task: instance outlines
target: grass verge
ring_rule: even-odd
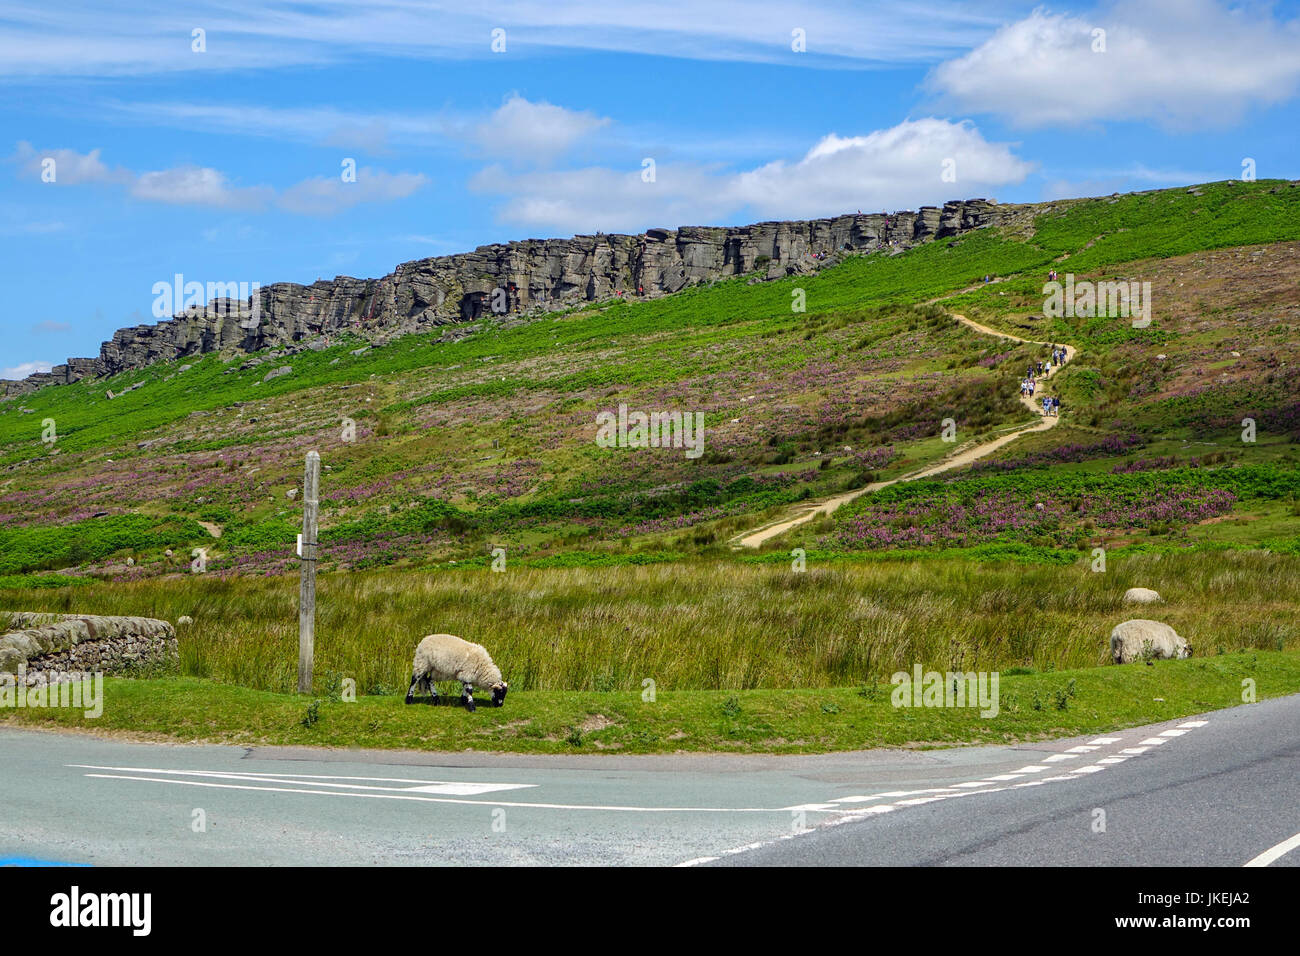
[[[891,684],[806,690],[660,691],[651,702],[637,692],[534,691],[511,694],[505,708],[482,707],[473,715],[457,707],[405,706],[401,696],[362,696],[354,702],[275,693],[187,677],[106,681],[104,712],[98,719],[87,719],[81,711],[58,709],[1,709],[0,726],[129,733],[178,741],[258,745],[301,745],[437,751],[470,750],[560,754],[591,752],[652,753],[681,752],[808,753],[874,748],[1010,743],[1112,731],[1241,704],[1246,680],[1253,681],[1258,699],[1300,692],[1300,652],[1243,651],[1205,658],[1000,676],[999,714],[985,719],[976,708],[904,708],[891,705]]]

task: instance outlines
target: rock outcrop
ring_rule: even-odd
[[[354,331],[376,341],[472,320],[493,312],[536,312],[619,296],[651,297],[674,293],[687,286],[759,271],[765,280],[810,273],[838,261],[843,254],[897,249],[995,224],[1014,208],[975,198],[914,211],[847,215],[820,220],[768,222],[739,227],[681,227],[676,230],[652,229],[641,235],[602,234],[488,245],[466,253],[407,262],[380,279],[337,278],[307,286],[281,282],[256,290],[257,302],[218,298],[157,323],[118,330],[95,359],[79,358],[19,381],[0,381],[0,396],[24,395],[47,385],[113,375],[157,362],[212,352],[234,354],[289,347],[333,333]]]

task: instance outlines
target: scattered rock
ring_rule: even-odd
[[[282,366],[267,373],[261,381],[266,382],[287,375],[292,374],[293,370],[291,366]]]

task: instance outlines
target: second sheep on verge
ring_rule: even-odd
[[[502,706],[509,686],[484,647],[449,634],[433,634],[425,637],[417,647],[414,658],[413,674],[406,698],[407,705],[413,702],[416,687],[425,687],[435,702],[438,698],[435,682],[456,680],[462,683],[463,693],[461,700],[469,711],[477,710],[472,693],[475,685],[491,689],[493,706]]]

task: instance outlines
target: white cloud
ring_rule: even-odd
[[[52,320],[44,320],[32,326],[32,331],[38,333],[59,333],[68,331],[72,328],[69,324]]]
[[[93,183],[122,183],[130,180],[130,173],[121,169],[111,169],[100,160],[100,148],[83,154],[70,149],[38,150],[27,141],[19,141],[15,153],[10,159],[19,166],[19,175],[40,179],[48,168],[55,184],[74,185]]]
[[[135,198],[172,204],[256,209],[262,207],[274,192],[268,187],[232,187],[220,171],[207,167],[183,166],[165,170],[141,173],[131,185],[130,192]]]
[[[906,122],[863,136],[827,135],[796,162],[778,160],[750,170],[734,172],[693,164],[658,164],[654,182],[643,182],[640,168],[622,171],[599,167],[558,171],[540,170],[515,175],[498,164],[482,171],[471,182],[471,189],[506,197],[496,212],[502,221],[561,232],[623,231],[636,232],[651,226],[671,227],[720,221],[741,213],[760,218],[816,218],[856,211],[892,210],[941,203],[950,199],[991,195],[996,188],[1023,181],[1034,165],[1015,156],[1010,145],[987,142],[973,125],[930,118]],[[943,180],[944,160],[953,160],[956,181]]]
[[[513,93],[490,117],[475,128],[472,139],[489,155],[510,157],[526,164],[549,161],[567,150],[580,139],[610,124],[610,120],[588,112],[571,110],[545,102],[533,102]]]
[[[408,197],[428,183],[428,176],[416,173],[391,173],[366,167],[358,169],[356,182],[344,182],[340,176],[317,177],[299,182],[285,191],[278,200],[279,206],[287,211],[298,214],[328,216],[362,203],[385,202]]]
[[[972,124],[930,118],[904,122],[865,136],[841,137],[830,133],[796,163],[774,162],[734,177],[729,192],[763,215],[784,218],[827,216],[857,209],[909,208],[954,199],[985,195],[999,187],[1023,181],[1034,165],[1015,157],[1009,144],[987,142]],[[952,180],[942,177],[950,169]]]
[[[368,167],[358,170],[356,183],[344,183],[340,175],[303,180],[279,193],[268,185],[244,187],[232,184],[224,173],[214,168],[188,165],[138,174],[120,167],[111,171],[100,161],[98,149],[82,154],[66,149],[41,151],[22,141],[12,159],[18,163],[20,176],[40,179],[41,159],[46,156],[60,157],[56,185],[77,185],[96,182],[108,182],[125,186],[132,197],[146,201],[178,205],[195,205],[234,209],[261,210],[274,201],[285,211],[307,215],[329,215],[361,203],[384,202],[407,197],[426,184],[429,178],[419,173],[393,173]],[[203,236],[211,241],[218,234],[208,229]],[[63,176],[64,163],[74,172],[73,176]]]
[[[20,380],[38,372],[48,372],[54,367],[52,362],[33,361],[6,368],[0,369],[0,379],[13,380]]]
[[[1151,121],[1182,128],[1229,124],[1251,108],[1283,102],[1294,96],[1300,81],[1300,19],[1277,21],[1266,6],[1228,8],[1213,0],[1151,0],[1145,3],[1110,3],[1087,15],[1053,13],[1040,7],[1020,21],[1005,26],[973,51],[937,66],[926,82],[954,112],[997,114],[1023,126],[1075,125],[1098,121]],[[1096,52],[1094,30],[1104,30],[1104,52]]]

